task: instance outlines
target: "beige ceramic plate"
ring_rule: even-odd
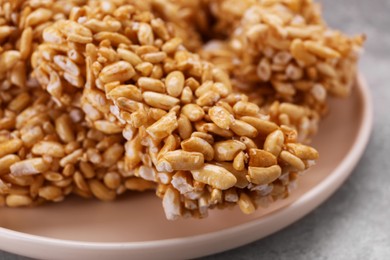
[[[206,220],[182,220],[171,222],[165,220],[160,201],[152,193],[142,194],[132,194],[113,203],[105,203],[72,198],[62,203],[47,205],[32,209],[0,209],[0,249],[35,258],[57,259],[177,259],[197,257],[218,252],[239,246],[264,237],[283,228],[304,216],[328,198],[343,182],[349,175],[361,156],[368,141],[372,123],[372,108],[369,91],[363,80],[359,79],[356,90],[349,100],[333,100],[331,104],[331,115],[322,122],[319,134],[314,141],[314,146],[320,151],[321,157],[317,165],[308,172],[300,179],[299,187],[288,200],[281,201],[266,209],[260,209],[253,215],[245,216],[236,208],[232,210],[214,210]]]

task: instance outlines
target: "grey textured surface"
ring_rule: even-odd
[[[390,150],[390,4],[390,0],[322,0],[326,19],[331,26],[349,33],[365,32],[369,38],[366,44],[366,50],[360,64],[361,70],[368,80],[373,92],[375,116],[372,138],[363,157],[351,176],[343,186],[325,203],[306,217],[287,228],[266,238],[236,249],[204,258],[205,260],[220,259],[316,259],[323,260],[356,259],[369,260],[390,259],[390,161],[387,154]],[[13,260],[22,260],[26,258],[0,251],[0,259]]]

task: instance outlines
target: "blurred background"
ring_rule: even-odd
[[[311,259],[330,259],[334,260],[343,259],[390,259],[390,162],[389,158],[390,150],[390,6],[390,0],[322,0],[323,10],[326,20],[330,26],[351,34],[363,32],[367,35],[368,39],[365,45],[365,51],[360,62],[361,73],[365,76],[371,88],[374,101],[374,127],[370,142],[364,155],[351,176],[341,188],[324,204],[304,218],[287,228],[273,235],[245,246],[219,254],[203,258],[204,260],[221,259]],[[26,258],[0,251],[0,259],[9,260],[25,260]]]

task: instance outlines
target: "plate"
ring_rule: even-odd
[[[369,89],[362,78],[358,78],[355,89],[351,97],[345,100],[331,100],[331,113],[321,124],[319,133],[312,144],[320,151],[321,157],[317,164],[302,176],[296,189],[288,199],[277,202],[265,209],[259,208],[256,213],[248,216],[241,213],[237,207],[226,210],[211,210],[208,218],[202,220],[190,219],[174,221],[165,220],[160,200],[151,193],[131,194],[115,202],[107,203],[77,198],[71,198],[59,204],[48,204],[41,207],[29,209],[1,209],[0,228],[0,249],[25,256],[42,259],[172,259],[193,258],[215,253],[243,245],[264,237],[281,229],[300,219],[318,206],[339,188],[352,171],[364,151],[368,141],[372,125],[372,107]]]

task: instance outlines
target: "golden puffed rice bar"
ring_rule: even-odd
[[[12,207],[38,205],[45,201],[62,201],[67,194],[75,194],[87,198],[94,197],[104,200],[111,200],[128,189],[142,191],[155,188],[155,184],[141,179],[123,171],[124,139],[121,134],[102,132],[89,125],[82,110],[74,106],[60,108],[50,101],[50,96],[41,90],[39,84],[31,75],[30,59],[33,51],[42,41],[42,31],[55,21],[67,18],[72,7],[85,4],[85,1],[3,1],[0,6],[0,39],[2,43],[0,53],[0,176],[0,204]]]
[[[256,199],[271,195],[272,186],[277,187],[272,194],[275,198],[287,196],[289,182],[296,178],[297,172],[305,170],[318,156],[317,151],[310,147],[296,143],[298,133],[287,125],[277,126],[281,113],[287,118],[286,122],[297,123],[307,116],[307,109],[288,103],[275,103],[271,114],[265,114],[260,107],[248,101],[248,96],[233,92],[229,78],[222,70],[200,59],[198,55],[187,51],[170,26],[150,13],[141,12],[129,6],[121,6],[110,19],[102,20],[97,10],[85,8],[75,9],[70,14],[71,19],[59,21],[44,30],[43,35],[45,42],[38,47],[32,58],[35,77],[60,105],[77,105],[83,109],[90,124],[102,131],[122,132],[127,141],[125,145],[125,169],[146,180],[160,183],[156,193],[162,197],[167,218],[172,219],[184,215],[204,217],[208,207],[238,203],[244,212],[252,213],[256,206]],[[132,16],[124,19],[123,9]],[[70,54],[77,53],[78,60],[73,60]],[[80,103],[74,103],[73,94]]]
[[[310,108],[312,116],[311,125],[315,126],[320,118],[327,114],[328,110],[327,100],[329,95],[340,97],[347,97],[355,80],[357,68],[357,60],[366,36],[347,37],[340,32],[329,28],[323,20],[321,14],[320,6],[310,0],[264,0],[260,1],[246,0],[205,0],[191,1],[191,5],[182,0],[168,0],[168,10],[183,10],[187,15],[180,20],[189,28],[194,28],[207,40],[198,51],[202,58],[209,61],[228,72],[232,82],[233,87],[248,95],[251,101],[262,107],[270,106],[275,100],[289,102]],[[304,136],[300,141],[310,142],[310,135]],[[316,126],[307,132],[315,133]]]

